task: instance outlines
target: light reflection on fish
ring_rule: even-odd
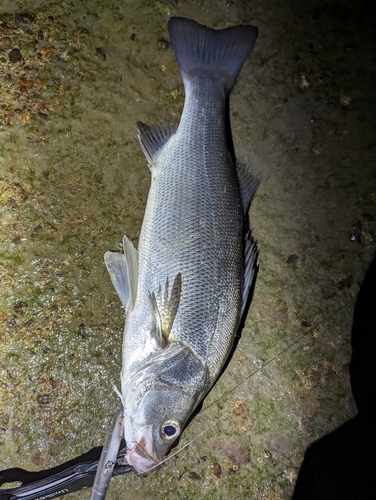
[[[139,139],[150,169],[152,180],[137,251],[128,239],[124,237],[124,254],[106,252],[105,261],[116,290],[126,311],[121,379],[121,395],[124,408],[124,436],[129,449],[126,460],[141,474],[161,462],[182,431],[189,417],[215,382],[231,350],[253,279],[257,250],[244,226],[244,218],[258,183],[247,170],[235,164],[226,141],[226,106],[228,95],[245,60],[252,49],[258,34],[257,27],[239,26],[216,31],[184,18],[171,18],[168,25],[171,45],[181,70],[186,94],[184,109],[179,126],[152,127],[139,123]]]

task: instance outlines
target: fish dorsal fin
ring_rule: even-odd
[[[141,122],[137,122],[138,130],[138,136],[141,147],[147,159],[150,170],[154,167],[157,160],[158,155],[163,147],[175,133],[178,126],[175,124],[167,126],[150,126]]]
[[[244,257],[244,274],[243,289],[242,306],[241,315],[242,317],[247,305],[249,293],[255,278],[257,270],[258,264],[257,260],[258,256],[258,251],[256,243],[253,239],[250,231],[248,231],[245,236]]]
[[[239,181],[239,185],[242,203],[244,215],[247,213],[251,202],[257,190],[260,183],[261,179],[253,174],[247,166],[241,163],[237,162],[236,164],[236,168]]]
[[[123,237],[123,244],[124,254],[116,252],[105,252],[105,263],[115,289],[126,312],[133,309],[137,294],[138,266],[138,258],[137,251],[134,246],[126,236]]]

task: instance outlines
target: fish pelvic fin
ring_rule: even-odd
[[[176,124],[165,126],[149,126],[139,121],[137,122],[138,132],[138,138],[142,149],[147,159],[149,167],[152,170],[155,166],[160,152],[164,146],[175,133],[177,129],[178,125]]]
[[[156,293],[149,294],[149,302],[151,318],[151,334],[161,348],[165,348],[169,343],[172,326],[177,313],[180,301],[182,284],[181,279],[181,272],[175,278],[170,291],[168,277],[163,291],[161,285]]]
[[[149,298],[150,318],[151,316],[150,327],[150,331],[151,335],[155,340],[157,344],[160,348],[164,348],[166,345],[166,339],[164,339],[162,331],[162,322],[157,303],[156,298],[154,293],[149,293],[148,298]]]
[[[115,289],[126,312],[132,310],[137,297],[138,265],[138,254],[136,249],[134,246],[126,236],[123,237],[123,245],[124,253],[112,252],[106,252],[104,257],[106,266]]]
[[[171,45],[181,71],[184,83],[192,76],[217,75],[222,79],[227,91],[231,89],[241,68],[252,49],[258,35],[258,29],[250,25],[244,25],[218,30],[208,28],[192,20],[180,17],[173,17],[169,20],[168,27]]]

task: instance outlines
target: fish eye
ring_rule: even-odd
[[[169,421],[164,422],[161,427],[161,433],[163,437],[169,439],[176,438],[180,433],[180,425],[177,421],[171,420],[167,420]]]

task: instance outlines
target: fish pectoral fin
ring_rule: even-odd
[[[249,293],[256,276],[258,265],[257,259],[258,257],[258,251],[256,243],[253,239],[250,231],[248,231],[245,236],[244,259],[244,280],[243,289],[242,306],[241,315],[242,317],[248,302]]]
[[[163,147],[176,132],[178,125],[176,124],[165,126],[150,126],[140,122],[137,122],[138,130],[138,136],[141,147],[148,161],[149,168],[152,169],[155,165],[158,155]]]
[[[247,213],[251,202],[256,192],[261,181],[260,177],[254,175],[247,166],[241,163],[236,162],[236,169],[239,181],[239,185],[242,203],[244,215]]]
[[[115,289],[124,308],[127,312],[132,309],[136,299],[137,291],[138,269],[138,258],[137,251],[134,246],[127,237],[124,236],[123,243],[124,254],[116,252],[106,252],[104,257],[106,266]]]

